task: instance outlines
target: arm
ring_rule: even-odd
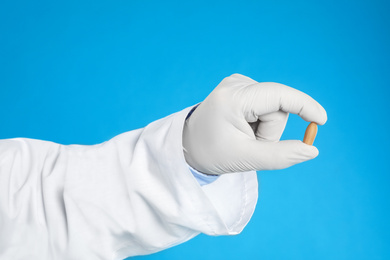
[[[104,143],[90,146],[72,145],[65,146],[49,142],[22,138],[0,140],[0,230],[0,258],[15,259],[26,257],[30,259],[91,259],[92,255],[99,259],[123,259],[129,256],[153,253],[183,242],[201,233],[212,235],[238,234],[249,220],[254,210],[257,197],[257,181],[255,171],[220,177],[215,182],[201,187],[192,175],[184,158],[182,143],[182,135],[185,119],[191,107],[154,122],[143,128],[121,134]]]
[[[191,117],[185,120],[191,107],[156,121],[143,128],[121,134],[106,142],[91,146],[72,145],[66,146],[48,142],[29,139],[7,139],[0,142],[0,258],[11,259],[92,259],[121,259],[131,256],[153,253],[184,242],[202,232],[211,235],[231,235],[240,233],[251,218],[257,201],[257,178],[255,170],[280,169],[317,157],[318,150],[297,140],[279,141],[289,113],[298,113],[303,119],[323,124],[326,120],[325,110],[313,99],[301,92],[277,83],[260,83],[241,75],[235,74],[224,79],[208,97],[195,110]],[[201,187],[189,170],[188,164],[201,173],[221,175],[212,183]]]

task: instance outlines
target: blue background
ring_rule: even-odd
[[[233,237],[210,237],[201,235],[186,243],[151,256],[136,257],[136,259],[239,259],[243,256],[248,259],[390,259],[390,216],[389,137],[389,47],[389,1],[236,1],[80,1],[36,1],[2,0],[0,6],[0,138],[23,137],[37,138],[67,144],[93,144],[102,142],[120,133],[144,126],[153,121],[203,100],[224,77],[236,72],[249,76],[258,81],[274,81],[289,85],[307,93],[320,102],[327,110],[329,121],[320,128],[315,144],[321,151],[317,159],[281,171],[259,172],[260,195],[256,211],[251,221],[241,234]],[[296,116],[291,116],[282,139],[301,139],[307,124]]]

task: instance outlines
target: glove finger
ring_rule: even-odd
[[[298,140],[292,140],[280,141],[275,143],[271,142],[255,141],[255,140],[250,144],[251,148],[247,150],[252,154],[248,155],[248,159],[250,158],[250,163],[254,169],[259,170],[268,170],[283,169],[299,163],[313,159],[318,156],[318,150],[315,146],[308,145]]]
[[[252,90],[245,92],[251,95],[253,99],[254,97],[252,110],[258,115],[262,115],[281,110],[290,113],[297,114],[306,121],[313,122],[322,125],[327,121],[327,115],[325,109],[316,101],[308,95],[300,91],[282,84],[270,82],[266,82],[264,83],[259,83],[248,86]]]
[[[255,135],[257,140],[262,141],[266,141],[275,142],[279,141],[285,128],[289,114],[287,112],[281,111],[277,111],[271,113],[259,116],[258,118],[260,121],[256,130]]]

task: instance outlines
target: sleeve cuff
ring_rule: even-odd
[[[184,200],[188,199],[189,207],[192,211],[191,216],[198,224],[196,229],[203,233],[210,235],[232,235],[240,233],[249,221],[253,214],[256,206],[258,195],[258,184],[256,171],[242,172],[220,175],[211,183],[201,186],[192,175],[189,166],[185,161],[182,144],[182,134],[185,120],[189,112],[195,108],[191,106],[173,115],[173,119],[169,133],[166,140],[171,142],[166,144],[168,150],[172,151],[167,158],[160,157],[160,163],[165,164],[168,162],[177,162],[173,165],[166,165],[167,168],[172,168],[176,169],[176,174],[173,174],[172,179],[176,183],[175,188],[181,187],[182,191],[177,193],[182,195],[181,199]],[[187,170],[188,174],[182,174],[186,172]]]
[[[192,174],[201,186],[203,186],[211,183],[218,179],[219,175],[208,175],[200,172],[193,168],[189,165],[188,166]]]

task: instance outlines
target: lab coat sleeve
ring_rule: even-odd
[[[184,242],[201,233],[212,235],[231,235],[240,233],[252,216],[257,200],[257,179],[256,172],[237,173],[223,175],[211,184],[200,186],[190,171],[184,158],[182,144],[182,133],[185,118],[192,106],[183,110],[151,123],[144,128],[135,130],[121,134],[103,143],[95,145],[62,145],[51,142],[24,138],[6,139],[0,141],[0,259],[105,259],[120,260],[130,256],[150,254]]]

